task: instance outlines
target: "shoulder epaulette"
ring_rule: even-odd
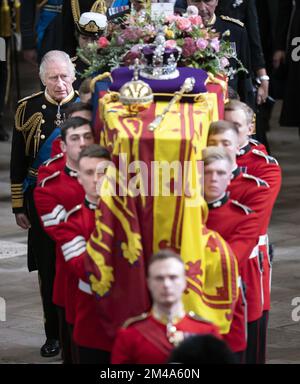
[[[82,208],[82,204],[78,204],[69,211],[67,213],[65,217],[64,221],[67,222],[68,218],[74,213],[78,211]]]
[[[126,320],[122,326],[122,328],[127,328],[131,325],[137,322],[142,321],[148,318],[149,317],[149,313],[145,312],[137,316],[133,317],[130,318]]]
[[[261,151],[256,149],[253,149],[252,153],[256,155],[264,158],[268,164],[274,164],[279,165],[278,161],[273,157],[269,155],[268,155]]]
[[[192,318],[194,320],[207,323],[210,324],[212,324],[211,321],[208,320],[201,317],[192,311],[189,311],[186,315],[188,316],[186,317]]]
[[[47,160],[42,164],[46,166],[47,166],[53,162],[57,160],[62,158],[64,155],[64,153],[62,152],[60,153],[59,153],[53,157]]]
[[[244,27],[244,23],[241,21],[237,19],[229,17],[230,16],[221,15],[220,17],[222,20],[232,22],[239,25],[239,26]]]
[[[250,143],[256,146],[260,145],[261,143],[259,141],[252,138],[250,138],[249,141]]]
[[[254,180],[257,184],[257,186],[262,186],[269,187],[269,184],[264,180],[253,175],[247,174],[248,173],[243,173],[243,177],[250,180]]]
[[[253,210],[247,206],[240,203],[236,200],[231,200],[232,203],[236,206],[240,208],[244,211],[246,215],[248,215],[253,212]]]
[[[40,182],[40,186],[43,187],[44,187],[46,182],[50,180],[55,178],[56,177],[60,174],[60,171],[57,171],[55,172],[49,176],[45,178]]]
[[[23,98],[18,101],[18,103],[20,103],[28,100],[38,96],[44,93],[44,91],[40,91],[38,92],[33,94],[29,96]]]

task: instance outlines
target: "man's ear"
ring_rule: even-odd
[[[255,122],[253,122],[248,126],[249,130],[248,135],[251,136],[249,135],[255,134],[256,129],[256,125]]]
[[[66,145],[64,141],[62,139],[60,142],[60,147],[63,153],[66,153]]]

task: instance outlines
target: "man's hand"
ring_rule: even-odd
[[[26,49],[28,50],[23,50],[23,56],[26,61],[35,66],[37,66],[37,53],[36,49]]]
[[[26,230],[27,228],[28,230],[31,226],[30,222],[26,214],[24,213],[16,213],[15,216],[16,221],[17,225]]]
[[[269,90],[269,81],[265,81],[263,80],[257,90],[257,99],[256,101],[258,105],[265,103],[268,96]]]
[[[284,63],[286,58],[286,54],[285,51],[281,50],[276,50],[273,56],[273,67],[276,69],[278,69],[282,63]]]

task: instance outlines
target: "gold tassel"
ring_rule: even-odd
[[[1,19],[0,35],[3,37],[10,37],[11,35],[11,21],[10,8],[7,0],[3,0],[2,2],[0,19]]]
[[[19,0],[15,0],[14,3],[15,12],[15,16],[16,32],[19,33],[20,33],[20,12],[21,4]]]
[[[96,1],[95,1],[91,9],[91,12],[94,12],[106,15],[107,8],[106,5],[105,0],[98,0]]]

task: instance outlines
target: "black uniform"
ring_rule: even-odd
[[[72,61],[75,66],[75,68],[76,78],[73,84],[73,85],[75,89],[79,89],[80,86],[84,78],[82,78],[82,75],[87,68],[88,70],[89,65],[88,63],[83,61],[82,59],[77,56],[76,55],[73,59],[72,57]]]
[[[63,6],[62,16],[64,33],[63,34],[63,50],[69,54],[70,56],[74,56],[76,53],[76,49],[78,45],[75,35],[75,31],[76,29],[72,11],[72,3],[78,2],[80,14],[90,11],[92,7],[96,0],[65,0]]]
[[[249,72],[247,75],[245,72],[240,72],[233,77],[234,78],[229,79],[229,85],[236,91],[237,91],[242,101],[243,101],[253,108],[254,102],[254,96],[251,78],[250,74],[251,68],[251,63],[248,40],[247,34],[242,22],[231,18],[227,16],[216,17],[216,22],[211,26],[218,32],[223,33],[228,30],[230,31],[230,36],[225,38],[228,38],[236,51],[237,56],[244,66]],[[231,59],[230,65],[234,68],[236,68],[237,64],[235,60]]]
[[[21,25],[22,47],[23,50],[33,49],[37,49],[39,63],[44,54],[51,50],[62,50],[62,16],[61,18],[63,0],[49,0],[45,2],[40,0],[23,0],[21,6]],[[37,14],[37,8],[40,4],[42,5]],[[36,23],[36,16],[38,13],[38,18]]]
[[[34,205],[33,194],[37,172],[36,160],[47,147],[45,143],[55,128],[61,125],[65,110],[70,103],[74,102],[77,97],[76,93],[73,91],[59,106],[52,98],[46,97],[44,92],[40,92],[19,101],[15,117],[15,127],[13,132],[11,158],[11,168],[10,172],[12,196],[12,208],[14,213],[26,213],[30,221],[31,225],[28,234],[28,267],[29,271],[38,270],[39,274],[43,306],[44,310],[46,335],[48,339],[58,339],[58,325],[56,311],[52,301],[53,282],[55,273],[55,244],[46,234],[41,227],[39,219]]]
[[[300,37],[300,0],[295,0],[295,10],[291,21],[293,9],[293,0],[280,0],[279,4],[277,25],[276,29],[277,33],[275,41],[275,49],[284,50],[286,51],[286,59],[287,81],[286,79],[283,100],[283,105],[280,120],[280,125],[285,126],[296,126],[300,127],[299,104],[300,71],[300,67],[299,58],[300,60],[299,44],[292,46],[292,40],[296,37]],[[289,31],[289,25],[290,21],[291,19],[290,34]]]
[[[258,69],[265,68],[265,62],[262,47],[256,7],[255,0],[244,0],[241,4],[234,6],[237,2],[234,0],[219,0],[219,2],[216,11],[216,15],[225,15],[239,20],[243,22],[247,31],[250,51],[251,53],[251,59],[252,69],[255,73]]]
[[[261,40],[259,24],[255,0],[244,0],[241,2],[234,0],[219,0],[217,11],[220,14],[227,15],[243,22],[247,31],[249,43],[249,47],[251,56],[251,63],[252,77],[256,79],[256,73],[259,69],[266,68],[266,64]],[[266,131],[268,128],[268,119],[269,115],[265,109],[268,108],[264,105],[260,107],[253,105],[257,114],[256,123],[256,138],[261,142],[269,149],[268,143],[266,135]],[[264,18],[263,22],[266,26],[269,23]],[[269,41],[271,41],[271,30],[268,36]]]

